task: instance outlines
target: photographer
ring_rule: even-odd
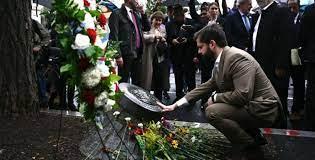
[[[176,99],[181,98],[184,94],[183,90],[185,83],[189,91],[195,88],[196,83],[195,82],[195,67],[193,60],[197,53],[196,45],[192,38],[194,33],[196,29],[192,20],[185,18],[183,10],[181,6],[174,6],[174,20],[166,24],[167,40],[170,47],[170,57],[173,64],[173,70],[175,75],[176,93]]]

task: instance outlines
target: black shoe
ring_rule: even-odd
[[[245,131],[254,139],[254,143],[253,145],[261,146],[264,145],[268,144],[268,142],[266,138],[264,136],[260,130],[261,129],[255,128],[251,129]]]

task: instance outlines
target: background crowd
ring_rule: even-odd
[[[166,14],[162,12],[161,2],[157,1],[153,9],[146,13],[136,0],[125,0],[123,5],[113,11],[108,21],[111,30],[110,39],[121,41],[119,53],[116,58],[118,69],[118,74],[122,77],[121,82],[129,82],[154,92],[155,96],[161,100],[170,98],[167,92],[170,88],[170,72],[174,72],[176,89],[176,101],[184,96],[186,92],[196,88],[196,70],[201,71],[201,82],[207,81],[211,76],[215,60],[206,55],[202,56],[198,53],[196,43],[193,39],[194,34],[205,26],[215,23],[220,25],[224,30],[228,41],[228,45],[236,47],[246,51],[252,55],[259,63],[275,88],[281,100],[285,114],[292,120],[306,119],[306,129],[315,130],[315,83],[315,29],[315,7],[314,3],[301,10],[299,0],[288,0],[285,4],[272,0],[257,0],[259,8],[252,8],[252,0],[235,0],[234,8],[227,8],[226,5],[215,2],[210,3],[206,2],[197,8],[194,0],[189,1],[188,8],[180,5],[173,5],[167,6]],[[47,98],[46,91],[54,95],[59,92],[62,104],[72,110],[77,110],[73,103],[74,88],[66,87],[64,82],[59,83],[63,87],[51,87],[54,75],[46,80],[45,73],[48,63],[40,61],[43,56],[39,56],[36,66],[38,79],[40,99],[43,107],[53,106],[54,98]],[[34,21],[34,35],[38,35],[39,40],[34,42],[34,52],[38,56],[41,51],[38,45],[44,48],[49,42],[49,33],[39,24]],[[287,104],[290,77],[294,88],[292,112],[289,112]],[[58,53],[58,48],[51,48],[46,51],[53,55]],[[202,104],[206,103],[209,97],[202,98]],[[45,58],[54,62],[54,58]],[[54,39],[53,33],[50,39]],[[51,69],[55,67],[50,64]]]

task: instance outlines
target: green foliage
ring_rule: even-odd
[[[65,64],[67,65],[63,65],[60,69],[61,74],[62,73],[70,71],[73,67],[71,64]]]

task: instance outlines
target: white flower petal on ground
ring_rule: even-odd
[[[194,135],[191,139],[191,140],[193,144],[196,140],[196,137]]]
[[[96,86],[100,83],[101,79],[101,73],[98,69],[94,68],[89,68],[87,71],[82,74],[82,83],[88,88],[92,88]]]
[[[119,111],[115,111],[113,114],[113,116],[118,117],[116,116],[120,115],[120,112]]]
[[[131,121],[131,118],[130,117],[126,117],[125,119],[127,122]]]
[[[143,124],[141,123],[139,123],[138,126],[139,128],[143,128]]]
[[[87,48],[91,45],[89,37],[86,35],[81,34],[77,34],[75,38],[75,40],[74,44],[71,45],[72,49],[74,49],[83,50]]]
[[[105,91],[103,92],[98,96],[95,98],[94,104],[96,108],[98,108],[107,104],[108,97],[108,93]]]
[[[159,120],[156,124],[157,128],[161,128],[161,124]]]

